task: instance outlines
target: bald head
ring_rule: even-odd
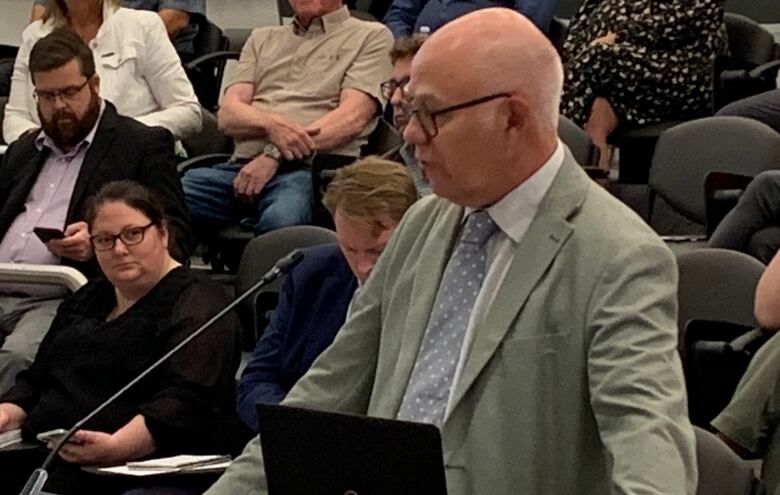
[[[511,92],[522,96],[529,107],[530,113],[547,132],[556,131],[563,78],[562,64],[556,51],[544,34],[525,17],[515,11],[504,8],[489,8],[475,11],[452,21],[435,32],[420,49],[413,63],[413,70],[419,73],[431,71],[444,72],[454,87],[464,91],[462,96],[500,92]]]

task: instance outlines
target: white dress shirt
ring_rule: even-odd
[[[105,1],[103,22],[96,36],[89,44],[95,59],[96,72],[100,78],[100,96],[114,104],[119,114],[133,118],[149,126],[160,126],[170,130],[178,140],[201,129],[201,110],[192,86],[170,41],[161,18],[156,13],[123,8],[115,10]],[[33,97],[34,88],[29,75],[29,55],[35,43],[56,29],[52,19],[44,23],[39,20],[29,25],[22,34],[23,39],[15,62],[9,99],[5,111],[3,134],[6,142],[11,143],[28,130],[40,126],[36,103]]]
[[[445,417],[450,413],[452,393],[461,376],[473,340],[476,323],[485,317],[502,285],[511,263],[517,245],[521,242],[537,213],[539,206],[551,185],[564,160],[564,148],[559,139],[556,149],[548,160],[530,177],[510,192],[495,204],[485,209],[499,228],[488,240],[487,247],[486,276],[476,300],[469,320],[452,384]],[[467,207],[464,213],[464,221],[474,209]]]

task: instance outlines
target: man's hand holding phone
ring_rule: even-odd
[[[80,221],[66,226],[62,238],[48,240],[45,244],[48,250],[53,254],[62,258],[68,258],[77,261],[89,261],[94,255],[86,222]]]

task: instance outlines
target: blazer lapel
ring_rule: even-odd
[[[19,214],[24,211],[27,198],[35,184],[50,151],[45,147],[40,151],[35,151],[25,163],[13,164],[8,177],[4,177],[3,191],[7,192],[6,197],[2,199],[2,213],[0,213],[0,240],[4,236],[10,226]],[[28,146],[35,146],[31,142]]]
[[[458,234],[463,216],[463,208],[446,201],[443,207],[444,211],[438,218],[433,226],[426,234],[425,245],[417,252],[426,254],[419,258],[409,300],[409,308],[399,346],[399,352],[394,368],[393,379],[387,382],[390,386],[385,403],[394,405],[394,409],[391,413],[392,417],[396,416],[408,384],[438,291],[439,285],[455,239]]]
[[[79,211],[84,202],[87,191],[95,192],[88,187],[95,172],[104,161],[114,142],[117,116],[115,109],[112,104],[106,101],[106,105],[94,136],[93,141],[86,154],[79,173],[69,205],[67,216],[67,224],[72,223],[81,212]]]
[[[590,181],[573,159],[567,149],[565,159],[536,216],[520,244],[516,246],[511,264],[490,309],[476,326],[472,343],[460,378],[453,391],[449,412],[454,411],[481,371],[496,351],[533,290],[574,230],[568,219],[577,211],[584,200]]]

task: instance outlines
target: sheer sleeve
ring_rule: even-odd
[[[214,429],[219,412],[234,408],[234,377],[240,357],[236,315],[231,312],[186,346],[166,364],[161,368],[153,379],[155,390],[149,401],[139,407],[139,413],[145,417],[147,427],[154,438],[160,452],[172,451],[197,450],[196,445],[209,444],[205,437],[209,428]],[[160,340],[165,348],[160,351],[166,352],[175,346],[218,312],[228,303],[229,299],[219,287],[207,282],[199,280],[192,284],[179,296],[172,313],[170,327],[163,330]]]

